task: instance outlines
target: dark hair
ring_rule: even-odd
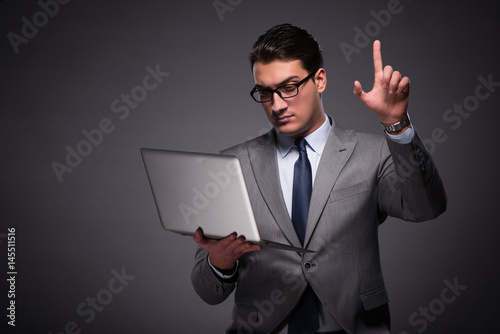
[[[316,71],[323,66],[323,59],[321,50],[317,41],[304,29],[288,24],[282,24],[273,27],[260,36],[254,45],[249,57],[250,64],[252,69],[256,62],[270,63],[275,60],[300,60],[304,69],[310,73]]]

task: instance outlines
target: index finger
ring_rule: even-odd
[[[229,246],[232,243],[237,239],[237,234],[238,233],[234,232],[230,234],[229,235],[222,239],[218,240],[222,246],[223,245],[225,247]]]
[[[383,66],[381,52],[381,44],[379,40],[375,40],[373,44],[373,55],[374,67],[375,75],[383,71]]]

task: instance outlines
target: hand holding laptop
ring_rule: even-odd
[[[204,249],[209,250],[211,263],[217,267],[230,267],[243,254],[259,249],[263,246],[302,253],[315,251],[292,246],[285,240],[270,240],[261,238],[254,215],[240,163],[237,157],[202,153],[161,150],[142,148],[141,152],[146,170],[162,225],[166,230],[184,235],[194,236],[196,242]],[[200,227],[204,230],[197,232]],[[233,231],[238,234],[232,236]]]
[[[261,250],[263,246],[247,242],[243,236],[237,237],[236,233],[233,233],[226,237],[219,240],[207,238],[205,237],[201,228],[198,228],[193,236],[193,240],[202,248],[209,253],[210,262],[217,268],[223,270],[229,270],[234,269],[237,260],[244,254],[249,252]]]

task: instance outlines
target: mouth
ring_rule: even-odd
[[[286,123],[294,116],[290,115],[283,115],[277,116],[278,115],[274,116],[274,119],[279,123]]]

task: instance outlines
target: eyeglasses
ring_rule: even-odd
[[[264,103],[273,100],[274,93],[278,94],[279,97],[283,99],[291,98],[297,96],[299,92],[299,86],[301,85],[313,76],[315,72],[309,73],[309,75],[299,82],[294,84],[288,84],[278,87],[274,90],[270,89],[259,89],[255,86],[250,93],[250,94],[255,101],[259,103]]]

